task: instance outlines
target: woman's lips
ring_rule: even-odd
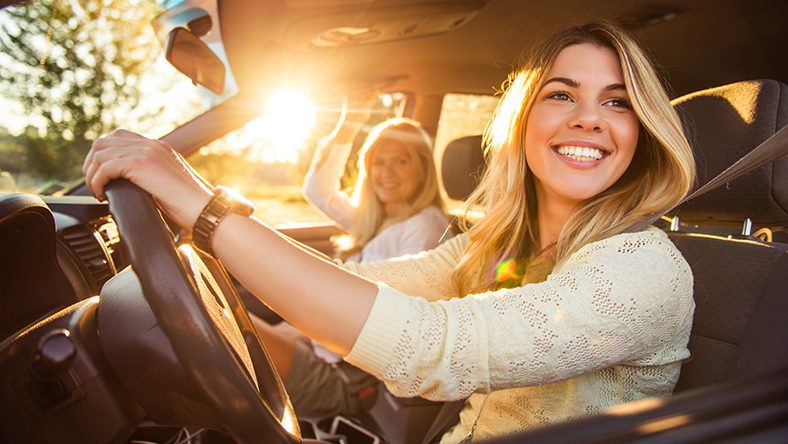
[[[558,145],[552,147],[553,152],[557,155],[560,160],[571,167],[579,169],[590,169],[595,167],[602,163],[611,153],[599,148],[586,146],[572,145]]]
[[[562,145],[553,148],[559,155],[570,158],[577,161],[595,161],[600,160],[608,154],[600,149],[592,147],[588,147],[568,145]]]

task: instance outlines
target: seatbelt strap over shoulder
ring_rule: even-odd
[[[457,401],[449,401],[444,403],[435,418],[430,428],[427,432],[421,444],[429,444],[442,430],[449,422],[456,413],[461,409],[464,404],[464,400],[459,400]]]
[[[736,162],[671,208],[647,218],[639,223],[632,226],[627,232],[636,232],[641,231],[658,220],[663,216],[688,201],[754,170],[788,155],[788,125],[786,125]]]

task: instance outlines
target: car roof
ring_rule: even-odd
[[[666,2],[605,0],[589,2],[585,0],[484,0],[464,1],[442,0],[419,1],[407,0],[248,0],[219,2],[221,30],[228,57],[242,93],[256,95],[296,84],[317,98],[337,94],[337,84],[347,88],[377,87],[423,95],[442,95],[449,92],[491,94],[501,87],[519,54],[547,29],[571,21],[582,21],[598,17],[623,21],[652,54],[672,88],[674,97],[698,90],[743,80],[769,78],[788,83],[788,25],[788,3],[780,0],[678,0]]]

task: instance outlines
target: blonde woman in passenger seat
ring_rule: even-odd
[[[353,100],[349,106],[359,106],[362,112],[354,112],[345,108],[335,131],[328,137],[321,140],[304,182],[303,195],[310,204],[345,229],[348,234],[335,239],[337,256],[346,261],[356,262],[382,260],[432,249],[448,238],[453,237],[438,188],[438,180],[433,158],[431,138],[417,121],[403,118],[391,119],[377,125],[371,130],[360,151],[358,179],[351,197],[340,189],[340,179],[344,173],[354,138],[369,114],[363,112],[370,105]]]
[[[468,231],[421,255],[376,262],[338,264],[303,249],[252,217],[231,213],[216,228],[210,240],[214,253],[244,286],[306,334],[345,356],[346,360],[383,380],[392,394],[446,401],[466,399],[459,423],[441,438],[442,444],[481,440],[601,412],[613,405],[644,398],[670,396],[678,378],[682,361],[690,357],[687,347],[694,309],[691,268],[664,232],[654,227],[632,230],[638,223],[677,204],[694,185],[694,159],[679,119],[647,54],[630,35],[616,25],[604,21],[566,27],[538,43],[511,77],[486,135],[487,171],[467,205],[483,205],[487,212]],[[83,168],[92,192],[101,199],[106,181],[122,175],[153,194],[163,209],[183,227],[192,227],[213,193],[183,170],[185,165],[166,145],[123,131],[95,142]]]

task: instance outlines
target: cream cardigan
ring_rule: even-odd
[[[442,443],[459,443],[475,425],[474,440],[483,439],[512,433],[563,420],[595,414],[610,406],[642,398],[670,396],[678,378],[681,362],[690,356],[687,347],[694,309],[692,271],[678,250],[661,230],[651,227],[641,232],[622,234],[583,247],[544,282],[460,298],[450,278],[468,243],[462,234],[431,251],[408,257],[364,264],[344,263],[345,268],[380,283],[376,300],[362,331],[346,360],[380,378],[394,395],[406,397],[419,396],[434,400],[467,399],[458,424],[442,438]]]

